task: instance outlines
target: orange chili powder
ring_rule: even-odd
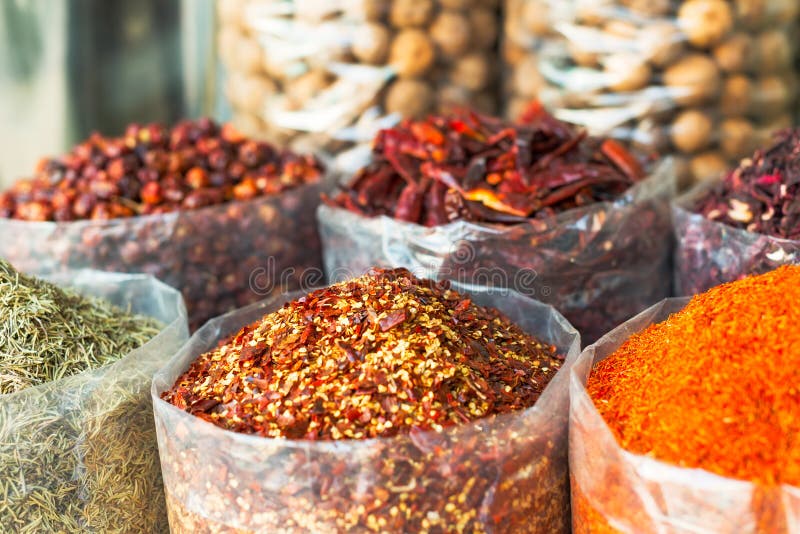
[[[785,266],[774,271],[717,287],[693,298],[683,310],[629,338],[616,352],[595,366],[588,382],[588,392],[623,449],[684,467],[701,468],[720,475],[766,484],[787,484],[800,487],[800,266]]]

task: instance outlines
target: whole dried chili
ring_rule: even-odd
[[[147,272],[181,291],[186,301],[193,329],[209,318],[289,288],[299,287],[307,274],[316,275],[321,267],[320,245],[314,217],[320,190],[321,165],[312,157],[294,154],[246,137],[227,124],[221,126],[208,119],[182,122],[170,129],[157,125],[130,125],[122,137],[104,137],[96,133],[62,157],[42,160],[33,178],[19,181],[0,196],[0,227],[0,256],[11,259],[21,270],[41,273],[86,267],[116,272]]]
[[[371,266],[406,267],[441,278],[508,287],[557,307],[590,343],[622,321],[671,294],[671,222],[668,201],[674,191],[674,171],[667,162],[652,168],[611,140],[593,138],[548,114],[536,101],[518,125],[464,111],[448,117],[431,117],[424,121],[409,121],[377,135],[372,162],[358,173],[350,184],[318,210],[326,272],[335,277],[339,272],[362,273]]]
[[[693,298],[682,310],[628,338],[613,354],[595,364],[587,383],[588,394],[623,450],[684,468],[700,468],[722,476],[754,483],[752,502],[738,484],[729,489],[719,482],[710,486],[696,475],[665,473],[656,481],[658,468],[636,468],[648,487],[664,499],[674,499],[661,517],[633,516],[647,508],[635,506],[621,521],[641,525],[643,533],[652,530],[645,524],[701,524],[716,532],[786,532],[786,517],[796,517],[797,506],[780,494],[787,487],[800,487],[800,445],[795,438],[800,430],[800,397],[796,391],[800,374],[800,332],[796,327],[800,312],[796,304],[800,285],[800,266],[783,266],[775,271],[719,286]],[[642,492],[628,483],[616,487],[635,470],[611,466],[591,469],[599,476],[612,477],[594,488],[607,488],[607,505],[616,506],[615,498],[638,504]],[[608,532],[607,518],[621,519],[609,510],[591,510],[579,484],[573,488],[576,505],[575,527],[578,532]],[[745,509],[736,509],[734,503],[744,495]],[[727,517],[717,517],[727,507]],[[754,515],[758,526],[749,523]],[[592,442],[581,446],[592,449]],[[731,528],[711,527],[726,524]]]
[[[727,174],[724,179],[701,192],[695,192],[673,209],[678,245],[676,252],[677,287],[682,294],[693,294],[722,283],[738,279],[749,274],[763,273],[783,264],[797,263],[800,256],[800,129],[777,132],[773,145],[765,149],[760,149]]]
[[[429,226],[443,225],[456,220],[510,224],[519,223],[531,218],[547,218],[559,212],[601,201],[613,200],[645,177],[642,163],[617,142],[589,137],[586,132],[554,118],[537,102],[533,102],[518,125],[462,109],[451,116],[432,116],[424,120],[406,120],[394,128],[381,131],[374,142],[372,162],[360,171],[346,188],[326,202],[367,216],[386,215],[401,220]]]
[[[532,406],[563,362],[556,349],[531,337],[495,310],[474,304],[472,299],[448,288],[449,284],[417,279],[405,269],[374,271],[360,278],[319,290],[286,305],[238,332],[222,345],[196,359],[161,396],[180,409],[234,433],[190,421],[158,408],[157,417],[172,530],[178,532],[314,531],[481,532],[564,532],[569,524],[565,474],[559,475],[561,418],[546,412],[531,422]],[[281,439],[242,439],[240,432]]]

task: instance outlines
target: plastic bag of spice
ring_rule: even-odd
[[[8,259],[22,271],[40,274],[85,268],[114,272],[145,272],[182,291],[193,330],[208,319],[280,291],[297,288],[309,277],[313,284],[321,278],[320,246],[314,215],[324,183],[321,165],[312,157],[298,155],[247,138],[227,124],[221,126],[207,119],[182,122],[169,129],[158,125],[130,125],[123,136],[115,138],[95,134],[64,156],[43,160],[31,179],[21,180],[0,195],[0,256]]]
[[[800,192],[800,129],[776,132],[772,145],[756,151],[751,157],[745,159],[722,179],[699,185],[674,203],[673,216],[677,239],[676,260],[676,284],[679,294],[688,295],[701,292],[711,287],[741,278],[747,275],[764,273],[781,265],[798,263],[800,251],[800,222],[797,197]]]
[[[186,312],[180,293],[149,276],[81,271],[50,277],[51,281],[71,287],[83,295],[103,298],[125,310],[152,317],[161,323],[161,330],[145,344],[109,363],[58,379],[0,395],[0,529],[4,532],[110,532],[121,528],[133,532],[168,532],[168,527],[149,389],[153,373],[165,363],[165,355],[181,346],[188,337]],[[79,342],[88,343],[92,336],[88,335]],[[76,335],[85,326],[75,325]],[[39,305],[45,308],[54,304],[44,302]],[[48,342],[31,339],[31,344]],[[28,356],[36,360],[38,352]]]
[[[218,48],[224,79],[222,96],[233,112],[233,122],[247,134],[294,146],[338,148],[357,142],[367,142],[380,129],[397,121],[401,117],[421,117],[428,113],[470,103],[486,112],[497,112],[496,64],[499,17],[498,0],[336,0],[246,1],[228,0],[217,3],[219,20]]]
[[[746,481],[720,476],[702,469],[691,469],[674,466],[644,455],[634,454],[621,448],[610,428],[596,408],[586,389],[586,384],[593,365],[610,355],[631,336],[683,309],[690,298],[675,298],[662,301],[624,323],[584,350],[572,370],[570,380],[570,434],[569,453],[573,516],[573,530],[576,534],[589,533],[706,533],[725,534],[797,532],[797,519],[800,515],[800,494],[797,489],[789,486],[767,489]]]
[[[696,294],[723,283],[740,279],[748,275],[765,273],[781,265],[800,263],[800,241],[772,236],[733,227],[724,223],[708,219],[702,214],[692,212],[691,207],[697,199],[708,191],[712,184],[702,184],[676,201],[672,207],[676,239],[675,260],[675,292],[680,295]]]
[[[534,406],[522,411],[449,427],[440,432],[418,431],[393,437],[360,440],[316,441],[272,439],[226,431],[160,399],[199,354],[215,347],[217,342],[300,294],[265,301],[206,323],[155,378],[152,392],[172,532],[336,532],[346,528],[351,531],[416,531],[446,524],[451,531],[569,532],[569,503],[566,471],[566,447],[567,375],[581,345],[578,334],[555,309],[512,292],[454,285],[454,289],[468,294],[476,304],[496,307],[525,331],[556,347],[567,359]],[[400,505],[408,497],[415,505]]]
[[[508,72],[509,116],[515,117],[527,100],[537,95],[554,109],[558,118],[587,126],[593,133],[617,137],[635,145],[652,147],[661,154],[674,154],[679,161],[683,183],[718,176],[768,138],[774,130],[792,125],[796,101],[797,75],[795,34],[799,11],[796,0],[660,0],[654,1],[620,0],[597,1],[507,0],[503,49]]]
[[[430,227],[403,222],[384,216],[370,218],[324,204],[318,210],[326,275],[331,280],[339,280],[363,273],[373,265],[403,267],[428,276],[486,285],[508,287],[554,306],[580,331],[583,339],[591,342],[627,318],[671,294],[671,229],[669,201],[675,190],[674,166],[666,159],[645,179],[614,201],[599,202],[565,211],[545,219],[534,219],[511,225],[503,225],[457,221],[442,226]]]

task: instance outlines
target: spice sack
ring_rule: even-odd
[[[51,299],[58,287],[32,302],[16,293],[18,301],[4,289],[5,353],[0,401],[0,532],[36,533],[43,532],[108,532],[117,531],[165,533],[168,529],[149,391],[152,375],[188,337],[187,317],[181,294],[147,275],[126,275],[80,270],[50,279],[75,289],[78,293]],[[80,311],[95,305],[82,296],[101,297],[120,308],[112,313],[106,308],[94,312],[92,325],[71,322],[47,338],[33,334],[15,347],[7,339],[20,337],[14,333],[35,330],[34,308],[43,322],[57,322],[68,313],[53,304],[66,303],[81,317],[86,317]],[[132,320],[151,322],[145,334],[138,335],[144,343],[126,353],[113,353],[119,345],[104,341],[129,328]],[[103,354],[105,363],[79,362],[69,371],[55,362],[61,356],[52,354],[54,346],[82,348],[89,361]],[[3,285],[24,284],[4,273]],[[129,312],[148,317],[122,319]]]
[[[578,333],[552,308],[515,293],[452,285],[462,296],[454,313],[465,313],[475,305],[496,307],[524,333],[551,345],[564,359],[557,373],[542,360],[540,371],[552,376],[532,407],[443,426],[372,434],[376,427],[389,428],[382,416],[364,417],[363,407],[353,407],[345,397],[346,417],[329,412],[323,403],[295,415],[315,421],[306,427],[292,417],[291,399],[279,417],[265,416],[263,424],[295,429],[297,439],[262,437],[280,434],[245,434],[243,428],[254,423],[248,416],[229,420],[220,428],[219,418],[263,408],[275,400],[270,393],[257,393],[263,383],[274,379],[277,363],[261,365],[249,348],[241,354],[239,370],[250,377],[229,391],[231,398],[253,391],[253,401],[218,403],[215,396],[199,400],[175,383],[190,368],[197,372],[217,365],[206,360],[198,370],[195,360],[239,328],[279,308],[295,295],[266,301],[216,319],[204,326],[155,377],[153,392],[160,451],[172,531],[180,533],[392,531],[448,530],[463,532],[569,532],[569,504],[566,456],[567,376],[580,344]],[[401,389],[397,363],[388,362],[376,373],[390,373],[385,382],[378,377],[368,391],[355,390],[346,395],[370,395],[384,400],[371,408],[391,419],[405,399],[428,399],[422,391]],[[287,394],[297,393],[297,403],[349,370],[372,357],[341,341],[334,366],[321,371],[314,391],[292,383],[291,372],[283,382]],[[347,324],[381,336],[404,323],[406,314],[417,314],[410,306],[403,314],[379,312],[373,318],[366,308],[363,322]],[[327,313],[345,313],[346,305],[316,292],[287,306],[331,306]],[[478,379],[465,394],[473,397],[489,385]],[[409,371],[411,377],[423,372],[438,373],[439,367]],[[328,415],[340,421],[329,429],[325,425]],[[462,338],[476,348],[480,336]],[[382,287],[397,287],[395,280],[374,289],[380,296]],[[503,394],[504,402],[517,402],[518,396]],[[448,342],[434,335],[427,343]],[[274,356],[285,371],[284,356]],[[255,325],[236,335],[247,336]],[[417,404],[426,413],[427,400]],[[250,366],[263,365],[255,375]],[[399,412],[415,418],[419,412]],[[348,305],[359,308],[360,298]],[[346,325],[345,314],[336,321]],[[417,338],[428,330],[415,330]],[[464,411],[477,409],[472,403]]]

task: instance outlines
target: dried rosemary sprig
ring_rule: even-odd
[[[160,328],[157,322],[147,317],[132,315],[100,299],[85,297],[47,282],[19,273],[6,261],[0,259],[0,358],[0,393],[9,393],[76,374],[88,369],[95,369],[123,356],[146,342],[158,333]]]
[[[0,532],[36,533],[43,532],[167,532],[166,515],[148,388],[153,365],[131,366],[110,373],[99,368],[119,360],[160,332],[160,325],[151,318],[135,316],[100,299],[88,298],[15,271],[10,264],[0,259],[0,433]],[[57,380],[72,376],[67,383]]]

